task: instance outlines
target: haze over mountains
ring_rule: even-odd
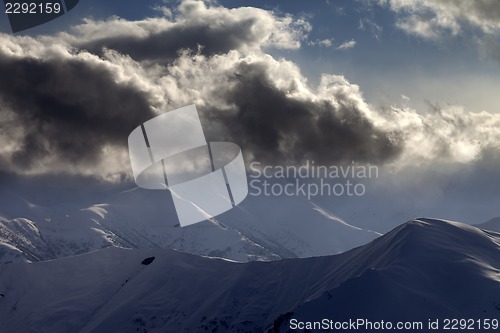
[[[380,233],[352,226],[324,208],[303,198],[259,197],[248,197],[244,203],[226,214],[188,228],[181,228],[178,224],[175,211],[169,193],[165,191],[151,191],[135,188],[107,198],[104,203],[89,205],[70,203],[44,206],[31,203],[20,197],[5,198],[4,202],[12,201],[13,205],[6,205],[0,221],[0,262],[45,260],[85,253],[110,246],[130,248],[169,248],[190,253],[225,258],[239,261],[260,260],[274,260],[282,258],[315,256],[339,253],[368,242],[378,237]]]
[[[414,200],[415,195],[411,193],[388,192],[384,197],[378,196],[379,189],[363,198],[323,197],[314,197],[309,200],[304,197],[248,196],[241,205],[211,220],[186,228],[179,228],[170,193],[163,191],[154,191],[135,188],[119,192],[109,191],[98,195],[59,188],[28,187],[22,190],[10,191],[4,188],[0,193],[0,262],[45,260],[85,253],[110,246],[129,248],[168,248],[195,254],[225,258],[238,261],[266,260],[336,254],[367,243],[406,220],[410,219],[421,212],[438,217],[461,214],[451,203],[456,197],[440,199],[430,192],[429,197]],[[465,207],[469,208],[471,214],[481,207],[480,203],[469,202]],[[489,229],[498,231],[498,224],[493,219],[488,225]],[[468,216],[467,222],[478,223],[483,218]],[[496,209],[490,209],[491,215]]]

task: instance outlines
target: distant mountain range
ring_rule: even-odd
[[[262,262],[237,263],[226,260],[209,258],[163,249],[123,249],[111,247],[83,255],[36,263],[0,264],[0,326],[4,332],[286,332],[295,331],[291,323],[320,321],[325,318],[335,322],[360,319],[390,322],[402,321],[423,322],[423,329],[414,332],[431,332],[427,329],[428,319],[439,320],[441,333],[446,318],[472,319],[473,332],[492,332],[477,328],[483,319],[498,319],[500,315],[500,233],[455,222],[431,219],[417,219],[404,224],[368,244],[338,255]],[[371,332],[361,327],[360,332]]]
[[[68,203],[62,204],[34,203],[22,197],[3,192],[0,196],[0,262],[41,261],[86,253],[111,246],[138,249],[154,248],[173,249],[194,254],[224,258],[244,262],[254,260],[275,260],[285,258],[303,257],[336,254],[367,243],[382,234],[351,225],[317,203],[300,197],[249,197],[238,207],[209,221],[184,228],[179,227],[170,195],[167,191],[154,191],[135,188],[109,197],[98,204]]]

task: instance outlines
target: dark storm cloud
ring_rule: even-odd
[[[288,16],[277,16],[272,12],[256,8],[248,7],[229,9],[212,4],[208,6],[204,1],[183,0],[175,10],[173,15],[170,9],[163,8],[164,16],[136,21],[128,21],[115,17],[105,21],[99,21],[87,20],[82,24],[75,27],[76,34],[72,35],[62,34],[61,38],[67,39],[72,45],[96,54],[103,54],[105,49],[111,49],[127,55],[136,60],[149,60],[162,63],[168,62],[178,57],[179,51],[187,49],[197,51],[204,55],[209,56],[217,54],[224,54],[232,50],[257,50],[262,47],[269,46],[280,48],[299,48],[299,41],[305,37],[311,28],[305,20],[293,20]]]
[[[206,134],[210,138],[217,138],[222,131],[228,134],[227,139],[241,145],[245,153],[255,160],[265,163],[300,163],[307,160],[325,163],[348,162],[354,161],[359,162],[384,163],[398,156],[402,149],[402,142],[396,139],[398,135],[378,129],[366,118],[349,97],[341,94],[335,96],[338,106],[333,106],[331,102],[325,100],[317,102],[309,100],[301,100],[288,97],[285,92],[274,86],[263,64],[242,64],[238,66],[234,79],[236,83],[233,88],[224,93],[229,105],[234,105],[233,110],[221,111],[205,109],[202,116],[206,118],[206,127],[212,129]]]
[[[179,51],[185,49],[196,50],[199,48],[201,53],[205,55],[210,56],[215,54],[226,53],[231,50],[237,49],[254,41],[251,31],[257,22],[256,18],[250,18],[234,22],[229,22],[216,26],[211,26],[207,23],[188,25],[180,25],[174,26],[162,31],[149,33],[147,37],[141,37],[130,35],[120,35],[100,38],[95,40],[85,41],[76,46],[96,54],[102,54],[104,49],[112,49],[127,55],[137,60],[150,60],[163,62],[167,62],[177,58]]]
[[[137,125],[154,116],[151,111],[147,96],[132,85],[118,83],[114,73],[100,63],[74,58],[63,58],[37,59],[29,57],[10,57],[0,52],[0,116],[12,119],[8,125],[19,141],[15,143],[17,147],[10,157],[12,167],[18,170],[28,170],[36,167],[37,163],[46,158],[58,159],[61,164],[89,164],[100,160],[103,146],[107,144],[125,146],[128,135]]]
[[[110,178],[117,179],[123,171],[129,171],[126,150],[127,137],[133,129],[158,113],[194,102],[186,93],[197,92],[191,85],[183,86],[176,75],[171,73],[164,63],[182,57],[182,49],[193,49],[204,55],[225,54],[232,50],[256,52],[261,55],[260,47],[267,45],[284,48],[297,48],[302,29],[308,30],[305,21],[297,25],[288,17],[276,17],[272,12],[248,7],[231,10],[199,1],[185,0],[180,3],[173,18],[164,8],[165,17],[129,21],[113,17],[103,21],[88,20],[74,28],[73,32],[35,38],[19,36],[0,35],[0,128],[4,129],[0,135],[0,171],[36,174],[63,172],[88,175],[109,172]],[[174,86],[163,86],[170,83]]]

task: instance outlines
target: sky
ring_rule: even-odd
[[[229,8],[252,6],[282,14],[291,14],[307,20],[312,28],[300,49],[266,50],[272,54],[286,57],[298,63],[303,73],[311,82],[316,83],[321,74],[326,72],[345,75],[350,81],[360,85],[366,100],[379,106],[400,102],[401,94],[409,97],[417,109],[428,109],[434,105],[461,105],[473,112],[498,112],[495,94],[500,88],[498,58],[498,50],[487,46],[489,38],[498,39],[498,33],[483,33],[481,24],[469,22],[465,16],[457,15],[453,18],[460,27],[459,31],[450,30],[436,22],[421,31],[410,25],[401,25],[410,19],[412,10],[429,7],[431,12],[437,5],[424,6],[433,1],[377,1],[361,0],[319,1],[307,2],[295,0],[287,1],[241,1],[225,0],[218,3]],[[130,20],[136,20],[160,15],[154,8],[164,5],[175,8],[179,1],[162,2],[157,0],[150,0],[138,2],[83,0],[81,4],[72,12],[55,21],[24,32],[32,35],[58,32],[80,23],[83,18],[105,19],[114,15]],[[4,15],[0,21],[0,31],[9,33],[10,28]],[[429,14],[422,13],[423,20]],[[442,14],[437,8],[434,13]],[[410,4],[405,7],[400,4]],[[343,43],[345,47],[339,49]]]
[[[500,89],[498,58],[487,56],[487,51],[478,46],[475,34],[465,31],[457,34],[442,32],[436,26],[436,36],[424,36],[407,28],[398,27],[398,23],[406,16],[404,11],[390,10],[399,2],[371,1],[316,1],[312,2],[296,1],[266,2],[262,5],[260,1],[222,1],[223,5],[258,5],[263,8],[289,13],[295,13],[307,17],[312,26],[308,40],[298,52],[288,52],[283,55],[293,59],[299,63],[305,75],[314,83],[322,73],[329,72],[345,75],[349,80],[361,86],[365,97],[372,103],[383,105],[399,102],[402,94],[412,99],[412,105],[421,109],[428,109],[430,105],[461,105],[474,112],[484,111],[498,112],[495,94]],[[344,43],[352,48],[339,48]]]
[[[408,178],[415,177],[415,169],[426,179],[434,177],[437,171],[468,179],[464,182],[481,188],[475,178],[487,174],[493,185],[500,179],[500,112],[498,100],[500,65],[500,7],[495,0],[473,1],[382,0],[332,1],[228,1],[111,1],[81,0],[77,7],[59,19],[29,30],[12,34],[5,14],[0,19],[0,173],[20,177],[87,177],[113,183],[130,182],[131,173],[127,152],[127,135],[141,123],[167,111],[194,103],[198,108],[208,141],[231,141],[241,146],[247,163],[258,161],[263,164],[299,165],[308,159],[327,165],[353,162],[377,165]]]

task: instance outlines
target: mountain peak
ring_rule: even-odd
[[[476,225],[478,228],[485,229],[493,231],[500,232],[500,217],[495,217],[486,222],[482,224]]]

